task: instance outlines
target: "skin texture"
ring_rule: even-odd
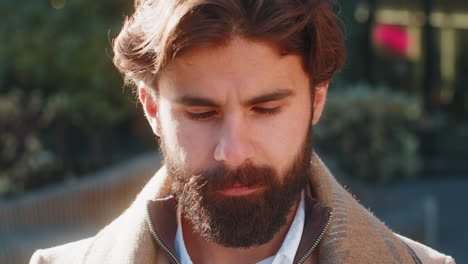
[[[155,134],[163,138],[166,144],[165,155],[175,163],[184,165],[180,169],[189,174],[221,164],[234,169],[248,161],[256,165],[269,165],[282,175],[300,149],[307,135],[308,128],[318,122],[324,106],[328,84],[316,87],[314,102],[311,102],[311,91],[309,85],[309,78],[302,66],[300,57],[292,54],[282,56],[274,46],[268,43],[239,38],[235,38],[226,45],[206,47],[192,50],[176,58],[160,76],[157,96],[150,90],[143,87],[139,88],[140,99],[145,111],[146,116]],[[194,263],[254,263],[272,255],[278,250],[294,217],[297,202],[291,209],[286,226],[279,231],[270,242],[254,248],[240,249],[225,248],[206,241],[190,231],[190,223],[183,222],[184,237],[187,248]],[[247,195],[250,191],[236,185],[237,189],[227,190],[225,195]],[[312,106],[315,111],[310,125]]]

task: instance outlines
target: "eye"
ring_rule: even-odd
[[[280,111],[280,107],[279,106],[277,107],[269,108],[257,107],[253,107],[252,110],[260,114],[264,114],[271,115],[276,114]]]
[[[201,121],[208,120],[216,116],[217,114],[217,112],[215,111],[211,111],[198,113],[188,112],[187,110],[186,114],[188,118],[192,120]]]

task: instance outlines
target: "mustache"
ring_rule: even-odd
[[[215,168],[203,170],[196,174],[191,180],[196,182],[199,188],[203,188],[207,191],[215,191],[225,189],[237,185],[241,185],[250,188],[256,186],[269,186],[273,184],[278,177],[274,169],[268,166],[256,166],[249,162],[248,162],[233,170],[223,165],[218,166]]]

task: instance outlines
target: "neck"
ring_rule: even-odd
[[[286,235],[294,219],[300,200],[298,200],[292,207],[287,217],[286,224],[274,236],[270,241],[262,245],[248,248],[227,248],[215,243],[206,240],[198,234],[193,231],[191,223],[183,218],[182,219],[182,228],[185,245],[190,256],[194,264],[205,263],[203,264],[220,263],[230,264],[233,263],[256,263],[271,256],[275,255],[281,246]]]

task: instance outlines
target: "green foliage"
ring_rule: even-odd
[[[420,161],[418,131],[418,123],[421,113],[421,103],[416,97],[382,88],[374,88],[360,84],[337,90],[330,89],[328,100],[322,119],[315,128],[315,143],[319,151],[332,160],[348,174],[355,178],[374,183],[388,183],[398,179],[411,178],[417,176],[420,169]]]
[[[44,128],[49,126],[66,105],[65,98],[57,96],[46,98],[37,90],[27,95],[19,89],[13,89],[7,94],[0,97],[0,117],[2,129],[0,136],[0,165],[3,169],[0,172],[0,196],[22,192],[37,181],[48,182],[59,172],[59,165],[56,156],[49,150],[44,147],[41,141],[40,135]]]
[[[38,187],[52,181],[59,181],[69,174],[82,173],[93,164],[97,166],[105,165],[109,160],[111,155],[110,140],[113,136],[116,128],[127,122],[133,122],[137,110],[132,106],[133,96],[129,89],[123,89],[122,78],[112,63],[112,54],[111,41],[120,30],[124,12],[131,7],[133,1],[119,0],[60,0],[38,1],[34,0],[19,2],[11,0],[0,1],[0,15],[2,19],[0,26],[0,34],[2,41],[0,48],[0,195]]]
[[[431,116],[428,126],[432,131],[433,141],[433,148],[437,150],[435,154],[453,161],[455,160],[464,161],[468,155],[468,121],[465,116],[459,117],[453,114],[447,113],[447,111],[435,111]]]
[[[68,1],[30,1],[26,4],[19,4],[13,1],[1,1],[0,8],[2,12],[2,25],[0,29],[0,35],[7,36],[2,42],[0,50],[0,61],[6,64],[3,68],[2,90],[9,90],[12,84],[28,90],[40,88],[47,94],[58,93],[65,95],[69,100],[66,110],[68,116],[75,124],[95,120],[94,125],[108,126],[120,121],[125,117],[126,111],[123,97],[119,89],[122,85],[121,78],[112,65],[110,39],[118,32],[123,8],[123,1],[100,1],[80,0]],[[64,4],[62,8],[56,9],[51,6],[61,6],[60,3]]]

